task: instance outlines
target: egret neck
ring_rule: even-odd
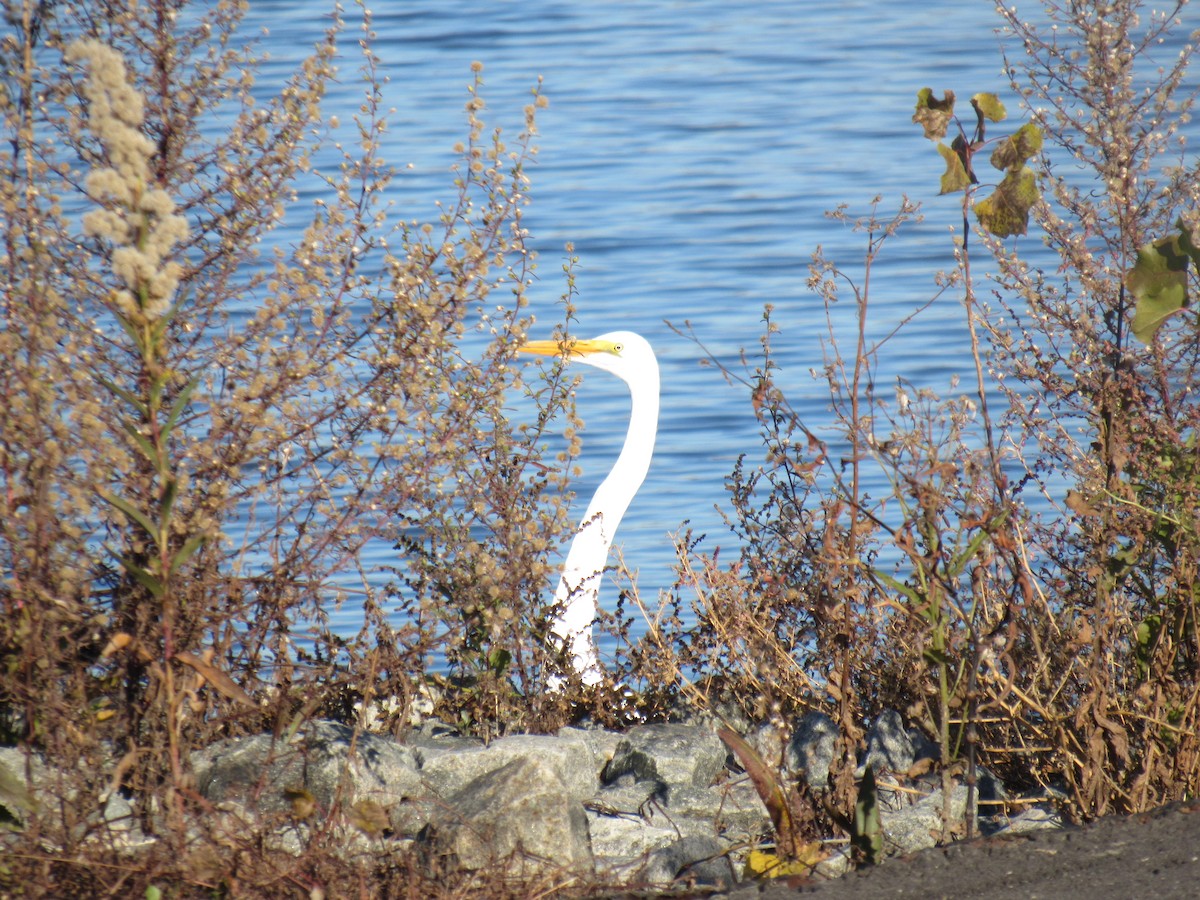
[[[527,343],[521,350],[540,355],[562,355],[570,363],[579,363],[603,369],[623,379],[630,389],[631,405],[630,421],[624,445],[614,466],[592,497],[570,548],[555,593],[556,617],[552,625],[553,634],[570,653],[573,665],[585,684],[595,684],[603,678],[593,635],[594,623],[598,613],[601,581],[617,527],[646,476],[651,462],[658,422],[660,389],[658,364],[649,343],[632,332],[613,332],[592,340],[538,341]]]

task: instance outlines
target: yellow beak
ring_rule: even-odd
[[[577,339],[566,339],[561,341],[553,340],[530,341],[519,347],[520,352],[543,356],[583,357],[598,353],[620,354],[620,345],[613,341],[592,339],[587,340]]]

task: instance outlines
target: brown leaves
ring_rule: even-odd
[[[223,670],[211,665],[213,650],[207,649],[203,659],[187,652],[177,652],[174,658],[192,668],[200,677],[199,684],[208,683],[226,698],[251,707],[255,706],[253,699]]]
[[[931,88],[925,87],[918,92],[916,109],[912,117],[913,122],[922,126],[926,138],[937,140],[944,137],[953,115],[955,96],[953,91],[947,90],[941,100],[935,97]]]
[[[255,701],[223,670],[213,665],[214,650],[207,648],[201,657],[184,651],[177,651],[172,658],[192,669],[197,678],[191,689],[193,693],[208,684],[228,699],[250,707],[256,706]],[[163,672],[158,659],[142,644],[126,633],[120,632],[111,637],[102,651],[102,657],[107,658],[126,651],[135,654],[140,661],[148,665],[157,678],[163,678]]]
[[[786,788],[778,776],[765,762],[757,751],[741,736],[727,727],[720,727],[716,733],[736,756],[746,772],[768,811],[775,835],[777,863],[781,861],[787,869],[777,874],[797,874],[786,867],[786,863],[803,862],[811,856],[813,850],[800,839],[798,811],[799,798],[794,788]]]

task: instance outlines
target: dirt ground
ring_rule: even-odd
[[[1038,832],[1018,837],[985,839],[927,851],[817,885],[744,887],[723,896],[732,900],[788,900],[811,896],[819,900],[847,900],[851,898],[919,898],[957,900],[964,898],[1019,898],[1052,900],[1115,900],[1200,898],[1200,800],[1134,816],[1108,818],[1084,827]]]

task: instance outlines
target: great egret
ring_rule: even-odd
[[[568,362],[589,365],[615,374],[629,385],[632,403],[629,427],[623,447],[614,466],[593,495],[571,545],[554,597],[558,611],[551,631],[570,650],[574,667],[585,685],[600,682],[602,675],[593,636],[593,626],[599,607],[599,593],[603,573],[616,529],[647,473],[651,461],[657,429],[660,390],[658,362],[649,343],[635,332],[615,331],[590,340],[548,340],[527,342],[520,351],[543,356],[561,356]]]

